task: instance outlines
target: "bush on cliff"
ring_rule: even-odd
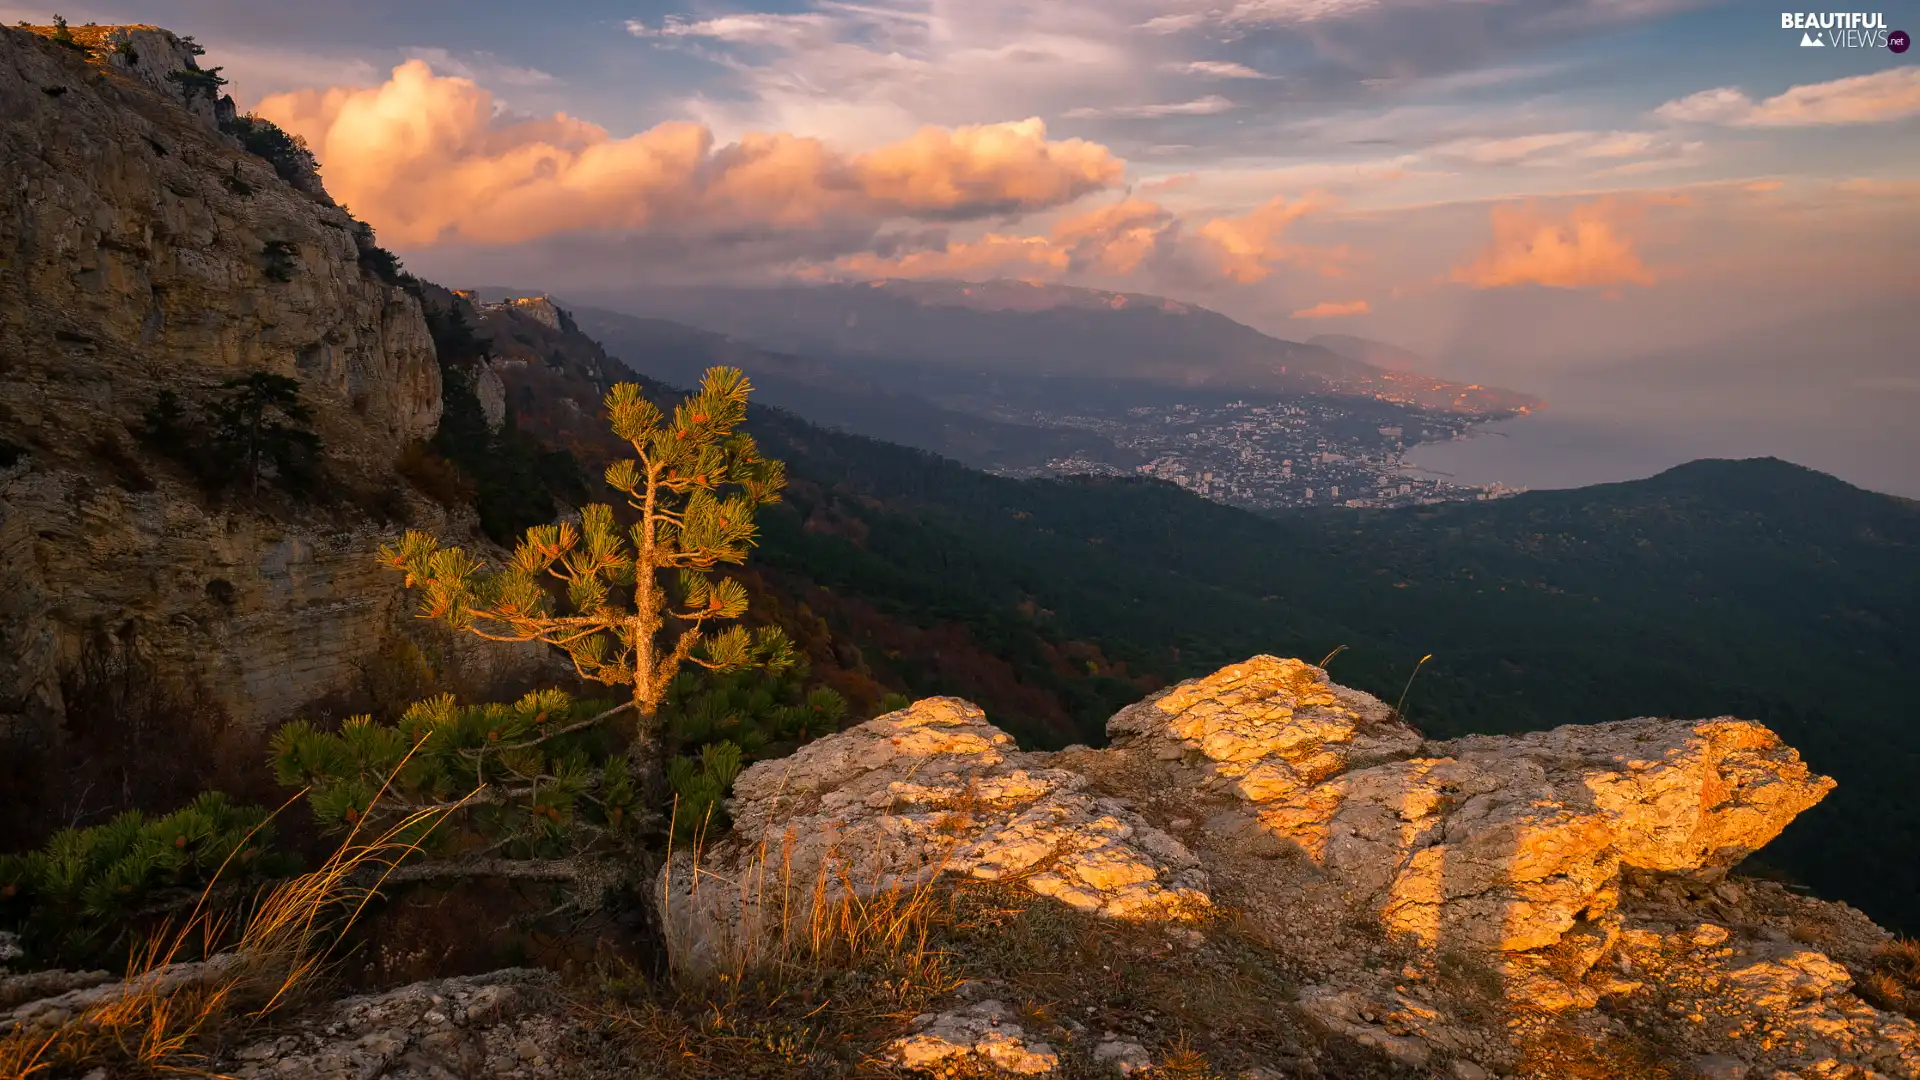
[[[162,391],[146,413],[142,435],[150,446],[186,466],[210,494],[220,494],[244,487],[249,496],[258,497],[264,483],[298,496],[311,490],[319,478],[321,439],[310,430],[311,413],[300,400],[298,380],[259,371],[221,383],[219,394],[203,404],[190,405],[171,390]]]
[[[296,185],[305,177],[318,175],[318,163],[309,145],[303,137],[289,133],[272,122],[253,114],[244,114],[222,124],[223,130],[239,140],[244,150],[268,162],[282,179]]]

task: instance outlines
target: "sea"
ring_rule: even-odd
[[[1480,425],[1463,438],[1415,446],[1404,459],[1414,474],[1439,475],[1461,484],[1538,489],[1568,488],[1639,479],[1698,458],[1776,457],[1834,475],[1860,487],[1920,499],[1920,381],[1893,380],[1811,389],[1795,395],[1743,401],[1738,393],[1709,397],[1690,393],[1683,402],[1664,396],[1635,401],[1632,394],[1580,395],[1553,401],[1544,410],[1524,417]]]

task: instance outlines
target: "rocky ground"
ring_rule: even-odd
[[[1110,721],[1111,747],[1026,754],[967,702],[933,698],[751,767],[735,783],[730,833],[668,862],[656,890],[674,978],[574,985],[529,969],[427,983],[326,1005],[225,1051],[220,1071],[239,1077],[975,1075],[1323,1077],[1708,1077],[1717,1080],[1920,1078],[1920,1029],[1897,1010],[1903,987],[1888,984],[1889,935],[1855,910],[1726,873],[1832,788],[1765,728],[1736,720],[1634,721],[1428,743],[1373,697],[1331,684],[1318,667],[1260,656],[1125,709]],[[1,1028],[52,1021],[113,988],[99,976],[67,985],[41,974],[43,988],[68,997],[13,1005]]]

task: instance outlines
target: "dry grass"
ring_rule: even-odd
[[[1154,1078],[1232,1077],[1255,1065],[1355,1078],[1411,1075],[1372,1051],[1328,1035],[1292,1007],[1294,980],[1283,957],[1246,922],[1221,914],[1139,923],[1104,919],[1034,895],[1015,880],[989,883],[941,874],[943,862],[884,881],[854,882],[838,869],[795,874],[792,836],[753,851],[741,872],[723,877],[704,866],[703,849],[668,865],[681,877],[663,916],[674,964],[672,975],[652,979],[628,969],[604,975],[602,1013],[622,1064],[670,1078],[904,1076],[882,1053],[920,1014],[950,1007],[962,981],[979,980],[1017,1015],[1030,1036],[1046,1040],[1061,1053],[1061,1078],[1110,1077],[1112,1066],[1092,1059],[1092,1050],[1107,1033],[1139,1041],[1154,1058]],[[944,813],[965,818],[977,812],[978,793],[970,791]]]
[[[387,877],[457,805],[414,813],[369,839],[356,827],[317,870],[265,887],[238,924],[208,903],[226,867],[215,874],[195,908],[179,924],[158,929],[131,958],[121,992],[80,1010],[53,1030],[17,1028],[0,1039],[0,1080],[22,1080],[39,1075],[105,1066],[115,1075],[168,1073],[207,1076],[208,1051],[221,1035],[261,1020],[289,1004],[321,980],[335,942],[358,920]],[[197,966],[181,966],[181,958],[197,954],[214,958]]]
[[[1857,984],[1860,995],[1877,1008],[1920,1019],[1920,940],[1902,937],[1882,946],[1873,957],[1870,970],[1860,977]]]
[[[663,918],[673,975],[656,981],[630,969],[603,974],[601,992],[608,1002],[602,1013],[616,1037],[623,1065],[645,1065],[662,1076],[699,1078],[837,1076],[890,1072],[874,1059],[880,1048],[957,983],[949,956],[932,944],[935,928],[949,918],[955,891],[933,868],[887,881],[855,882],[831,854],[809,878],[795,877],[790,836],[777,855],[763,842],[737,875],[721,876],[707,866],[702,843],[697,840],[693,858],[669,864],[668,896]],[[672,891],[675,872],[690,876],[683,894]]]
[[[1522,1055],[1515,1074],[1524,1077],[1550,1077],[1556,1080],[1689,1080],[1696,1075],[1691,1068],[1676,1063],[1685,1056],[1671,1047],[1664,1048],[1653,1036],[1638,1034],[1620,1035],[1595,1033],[1581,1030],[1573,1017],[1542,1013],[1532,1015],[1520,1042]]]

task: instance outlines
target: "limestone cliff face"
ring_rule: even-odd
[[[294,187],[219,131],[214,97],[167,76],[192,66],[192,51],[171,33],[148,27],[74,27],[75,38],[100,44],[90,55],[26,30],[0,30],[0,444],[0,646],[0,731],[59,714],[58,672],[89,628],[128,629],[175,670],[198,675],[241,720],[266,722],[342,686],[406,614],[398,581],[372,561],[387,529],[347,510],[299,511],[271,520],[244,510],[210,508],[181,476],[137,450],[136,424],[163,387],[188,399],[257,369],[298,378],[334,482],[364,492],[398,488],[392,465],[406,444],[434,433],[441,413],[440,367],[417,299],[362,270],[356,223],[328,199]]]

